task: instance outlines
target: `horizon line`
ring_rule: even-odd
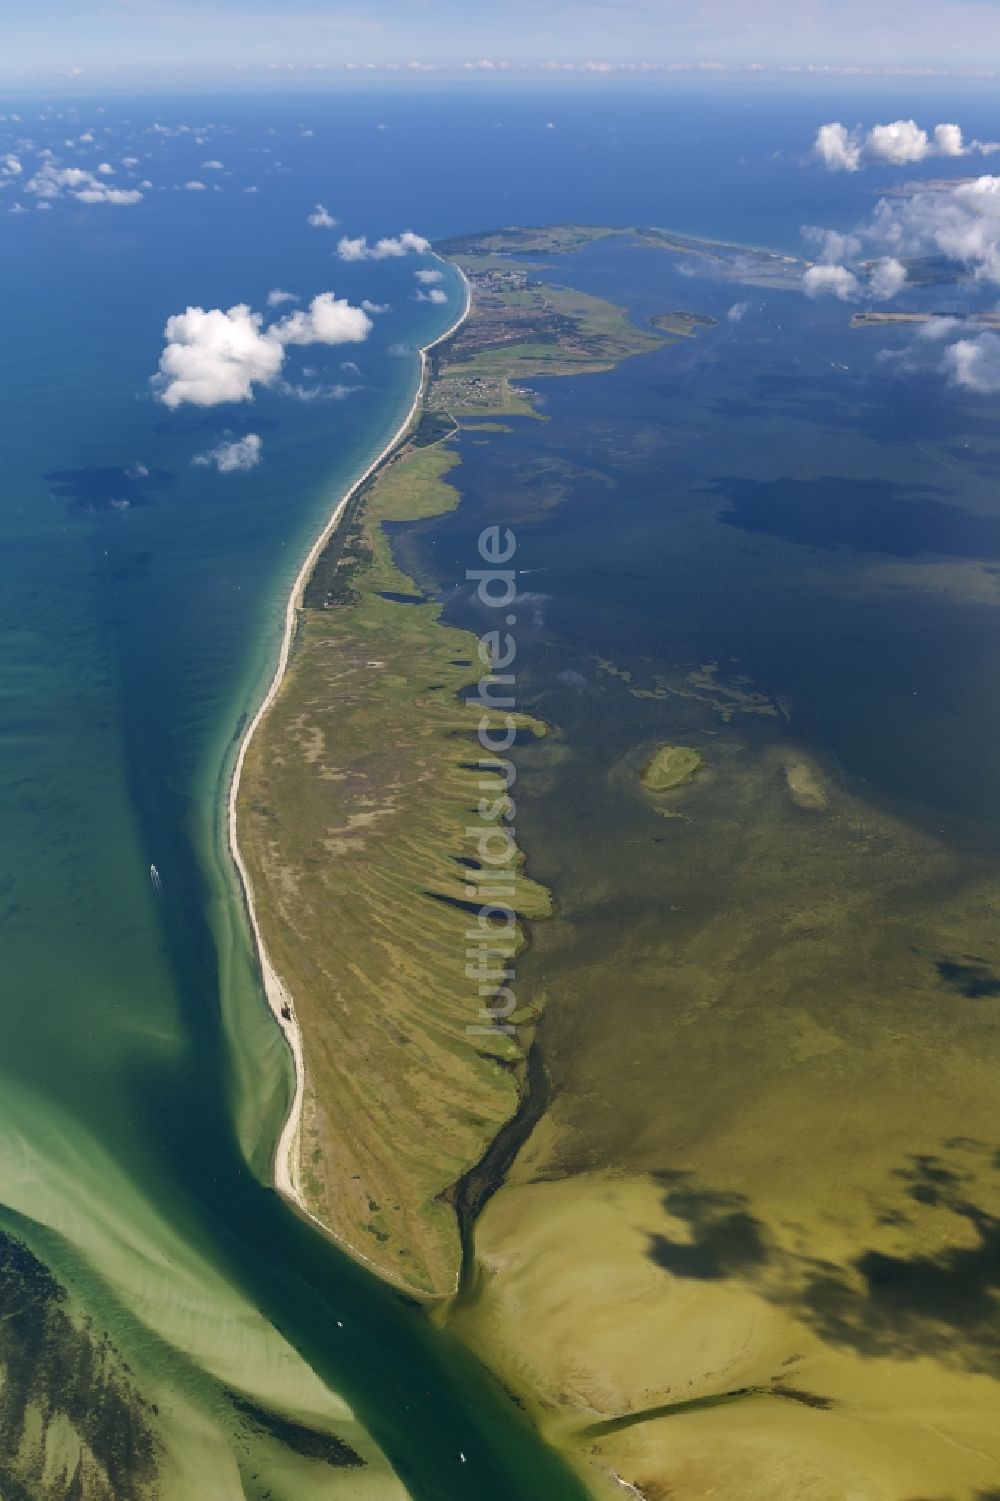
[[[110,68],[75,67],[47,70],[0,71],[0,91],[73,88],[139,86],[159,83],[181,88],[213,83],[259,86],[263,83],[335,81],[339,84],[359,84],[376,79],[410,86],[441,81],[483,84],[506,82],[598,82],[602,81],[659,82],[743,80],[899,80],[913,83],[954,80],[990,82],[1000,78],[1000,68],[971,68],[838,63],[730,63],[712,59],[689,61],[549,61],[534,63],[484,60],[462,62],[375,62],[371,61],[234,63],[191,68],[141,63],[124,64]]]

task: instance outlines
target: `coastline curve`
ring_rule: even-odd
[[[260,969],[265,998],[292,1055],[295,1091],[272,1157],[273,1187],[302,1214],[330,1235],[331,1231],[308,1209],[298,1181],[297,1163],[304,1095],[304,1060],[302,1036],[290,993],[269,958],[257,916],[251,881],[238,841],[237,808],[241,776],[250,743],[278,695],[288,667],[304,591],[318,559],[342,521],[353,497],[393,456],[418,419],[429,380],[431,352],[452,337],[466,321],[471,309],[471,284],[462,269],[434,255],[459,276],[464,296],[462,310],[445,331],[420,348],[420,377],[416,393],[404,419],[378,455],[340,497],[311,546],[295,578],[286,605],[282,637],[274,674],[240,741],[229,784],[227,818],[229,851],[237,872]],[[354,1247],[345,1247],[354,1256],[367,1261]]]

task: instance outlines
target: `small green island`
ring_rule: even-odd
[[[708,314],[678,310],[674,310],[654,315],[650,320],[651,325],[661,331],[672,335],[689,338],[694,337],[699,329],[718,327],[718,320]]]
[[[640,780],[645,788],[654,793],[660,793],[674,789],[692,781],[705,764],[702,755],[691,747],[666,745],[659,748],[640,773]]]

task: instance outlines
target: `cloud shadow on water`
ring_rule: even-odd
[[[673,1277],[702,1281],[732,1279],[746,1283],[766,1301],[784,1308],[826,1342],[871,1358],[914,1359],[927,1356],[966,1370],[996,1376],[1000,1354],[1000,1216],[981,1201],[986,1196],[997,1203],[1000,1186],[986,1177],[1000,1173],[1000,1154],[981,1142],[958,1139],[945,1142],[941,1154],[918,1154],[890,1173],[885,1204],[874,1209],[871,1232],[892,1230],[899,1247],[890,1251],[870,1245],[842,1263],[799,1250],[810,1239],[804,1229],[792,1227],[796,1249],[789,1247],[789,1225],[779,1238],[753,1210],[745,1195],[717,1192],[699,1185],[691,1175],[676,1171],[657,1175],[664,1188],[663,1206],[673,1221],[686,1226],[687,1234],[649,1233],[648,1257]],[[930,1210],[942,1217],[941,1245],[930,1251],[923,1242],[911,1252],[904,1249],[907,1227]]]
[[[146,471],[140,466],[130,469],[96,466],[86,468],[53,470],[43,475],[44,480],[54,498],[67,500],[69,511],[75,514],[90,515],[149,503],[154,493],[163,491],[176,483],[176,476],[172,471],[158,470]]]

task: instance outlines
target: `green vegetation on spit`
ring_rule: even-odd
[[[516,1035],[484,1025],[483,1001],[460,961],[478,904],[468,900],[477,860],[467,828],[506,788],[477,743],[481,709],[462,696],[482,673],[474,635],[441,624],[440,611],[395,564],[384,524],[441,514],[458,502],[447,475],[458,460],[446,443],[460,418],[532,409],[514,380],[530,373],[568,374],[607,368],[626,356],[656,348],[663,341],[632,326],[622,310],[597,298],[546,285],[516,290],[479,287],[472,267],[473,303],[468,323],[436,354],[421,417],[404,448],[357,494],[309,579],[291,661],[277,698],[249,747],[238,802],[240,836],[268,954],[293,1000],[304,1048],[305,1087],[297,1182],[309,1210],[348,1247],[385,1276],[420,1296],[442,1296],[456,1291],[464,1253],[455,1205],[458,1186],[519,1108],[535,1013],[522,1003]],[[549,895],[522,871],[516,885],[517,945],[527,941],[527,923],[548,914]],[[546,727],[523,719],[522,733],[541,737]]]
[[[391,558],[383,523],[437,514],[457,500],[445,477],[456,457],[440,447],[406,450],[364,494],[331,564],[327,557],[306,600],[291,666],[276,702],[250,749],[241,791],[241,835],[269,954],[294,1000],[305,1049],[305,1097],[298,1182],[308,1207],[343,1243],[392,1280],[421,1295],[455,1291],[462,1250],[450,1192],[517,1107],[522,1047],[499,1028],[470,1038],[466,1027],[483,1025],[476,981],[466,980],[462,963],[472,908],[465,894],[475,844],[465,835],[481,797],[492,803],[505,789],[498,773],[479,766],[478,710],[460,697],[476,675],[476,638],[440,624],[438,604],[426,603]],[[547,894],[522,873],[517,885],[518,910],[526,919],[546,915]]]
[[[787,287],[798,286],[808,262],[771,250],[679,234],[653,226],[587,226],[564,224],[546,227],[512,226],[444,240],[435,247],[439,253],[466,267],[475,261],[484,267],[525,264],[524,257],[572,254],[597,241],[616,237],[627,238],[648,249],[686,255],[695,264],[700,263],[714,275],[749,285]]]
[[[454,419],[535,414],[531,393],[519,383],[537,376],[562,376],[608,370],[624,358],[657,349],[664,339],[634,327],[624,310],[598,297],[545,282],[529,281],[526,273],[505,274],[469,255],[457,258],[473,289],[474,313],[453,339],[436,355],[424,422],[447,415]]]
[[[561,224],[552,226],[511,226],[483,233],[454,237],[439,242],[435,247],[439,253],[449,258],[460,261],[467,255],[486,256],[493,254],[562,254],[577,251],[598,239],[615,236],[625,232],[618,228]]]

